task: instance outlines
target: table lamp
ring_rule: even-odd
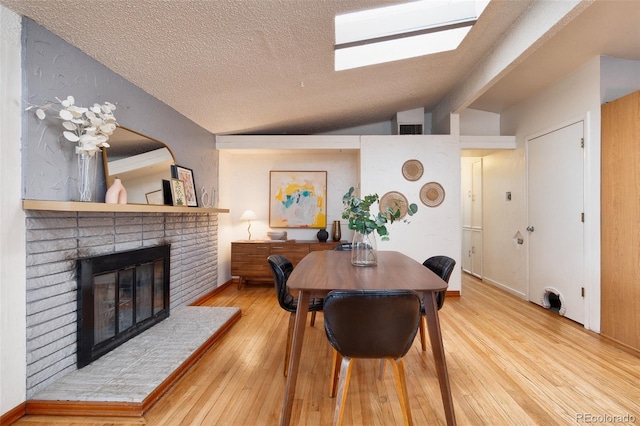
[[[247,220],[248,222],[248,227],[247,229],[249,237],[248,240],[251,240],[251,234],[250,230],[251,226],[251,220],[255,220],[257,217],[255,213],[251,210],[246,210],[239,219],[243,220]]]

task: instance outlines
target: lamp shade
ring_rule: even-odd
[[[255,220],[257,217],[255,213],[251,210],[246,210],[242,215],[240,218],[242,220]]]

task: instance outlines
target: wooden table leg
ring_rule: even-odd
[[[305,329],[306,318],[308,312],[310,295],[308,291],[301,290],[298,295],[298,302],[295,320],[294,331],[290,357],[289,369],[288,371],[280,424],[281,425],[289,425],[291,421],[292,411],[299,365]]]
[[[437,309],[437,305],[436,292],[428,292],[424,298],[426,320],[432,348],[434,360],[444,406],[447,425],[456,425],[454,409],[446,363],[441,331]]]

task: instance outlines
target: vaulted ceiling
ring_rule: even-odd
[[[309,134],[389,120],[399,111],[422,107],[427,111],[444,110],[445,114],[468,107],[499,113],[532,94],[599,54],[640,61],[640,1],[610,0],[583,1],[567,0],[493,0],[459,48],[454,51],[367,67],[337,72],[333,68],[334,15],[400,2],[389,0],[142,0],[119,1],[35,0],[0,0],[5,6],[32,19],[214,134],[269,133]],[[564,2],[575,4],[569,13],[560,13],[556,23],[536,36],[518,36],[537,32],[534,23],[548,15],[542,7],[557,8]],[[499,69],[483,75],[490,68],[488,61],[499,64]]]

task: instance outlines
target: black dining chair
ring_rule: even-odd
[[[350,243],[342,243],[334,247],[334,251],[351,251],[352,249],[352,244]]]
[[[270,255],[267,259],[273,274],[277,299],[281,308],[290,313],[288,322],[287,341],[285,351],[284,376],[287,375],[289,363],[294,326],[295,314],[297,309],[298,299],[291,294],[287,286],[287,281],[294,267],[291,261],[285,257],[280,255]],[[310,324],[312,327],[315,323],[316,311],[322,311],[323,307],[324,299],[320,298],[311,298],[309,304],[309,310],[312,314]]]
[[[403,358],[409,350],[417,333],[420,320],[420,296],[412,290],[336,290],[329,293],[325,300],[323,313],[326,334],[330,344],[334,348],[330,397],[337,396],[333,424],[340,425],[343,418],[346,399],[352,368],[352,361],[358,358],[390,360],[394,368],[396,385],[405,424],[412,424]]]
[[[454,259],[443,255],[431,257],[424,261],[423,265],[439,276],[442,280],[448,283],[451,275],[456,263]],[[422,351],[426,351],[426,316],[424,302],[422,300],[421,305],[420,339],[421,338]],[[440,310],[444,303],[446,293],[446,289],[436,293],[437,309]]]
[[[442,280],[448,283],[451,275],[456,263],[455,260],[446,256],[441,255],[431,257],[424,261],[423,265],[439,276]],[[426,316],[424,300],[421,300],[421,319],[419,327],[421,343],[421,348],[423,352],[427,350],[426,343]],[[444,303],[446,292],[446,290],[436,292],[437,309],[440,310]],[[384,363],[381,361],[379,369],[379,378],[382,378],[384,371]]]

